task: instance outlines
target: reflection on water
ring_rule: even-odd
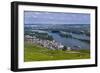
[[[89,49],[90,47],[89,43],[84,42],[77,39],[72,38],[68,37],[69,38],[62,37],[57,33],[48,32],[48,34],[52,36],[54,40],[61,43],[66,46],[71,46],[69,47],[76,48],[74,47],[78,46],[82,49]],[[86,38],[88,37],[83,37]],[[73,36],[74,36],[74,35],[73,34]],[[75,36],[76,36],[76,35],[75,34]],[[79,36],[78,35],[78,37],[79,37]]]
[[[84,39],[89,40],[89,36],[87,36],[83,34],[78,34],[66,32],[67,34],[71,34],[74,38],[70,37],[64,37],[60,36],[58,32],[54,32],[56,33],[50,31],[36,30],[31,30],[34,32],[44,33],[48,33],[48,35],[52,36],[55,41],[60,43],[65,46],[68,46],[75,49],[79,48],[82,49],[89,49],[90,47],[90,43],[85,42],[80,40],[77,40],[79,39]],[[77,38],[79,38],[77,39],[76,38]]]

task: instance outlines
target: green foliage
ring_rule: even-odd
[[[60,32],[59,34],[60,36],[68,38],[68,37],[72,38],[72,35],[70,34]]]
[[[46,33],[35,33],[35,36],[40,39],[49,40],[53,40],[52,36],[51,36]]]
[[[64,51],[68,49],[67,48],[65,45],[62,50]]]
[[[89,59],[90,58],[90,54],[89,50],[74,50],[70,51],[66,50],[65,51],[59,50],[51,50],[35,44],[25,44],[24,47],[25,47],[24,52],[24,60],[25,62],[34,61],[40,61],[55,60],[69,60],[73,59],[71,60],[80,59]]]

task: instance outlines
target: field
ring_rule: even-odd
[[[37,61],[41,61],[56,60],[68,60],[83,59],[89,59],[90,57],[90,51],[88,50],[64,50],[66,51],[60,50],[51,50],[47,48],[45,48],[41,46],[35,44],[31,44],[25,43],[24,46],[24,61],[26,62]]]

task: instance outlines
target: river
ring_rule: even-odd
[[[75,47],[76,49],[78,45],[80,48],[81,49],[89,49],[90,48],[90,44],[83,41],[81,41],[77,39],[68,37],[69,38],[61,37],[58,33],[54,33],[50,32],[48,34],[52,36],[54,40],[61,43],[66,46],[69,46],[75,49]],[[72,35],[76,37],[76,35],[74,34]],[[83,36],[83,38],[88,38],[84,36]],[[82,37],[80,34],[80,39]],[[78,35],[77,37],[79,37]]]
[[[77,49],[79,46],[79,49],[90,49],[90,43],[87,43],[87,42],[76,39],[76,38],[89,40],[89,37],[85,35],[81,34],[79,34],[71,33],[71,34],[74,38],[70,37],[66,37],[68,38],[60,36],[59,33],[54,32],[56,33],[53,32],[40,30],[33,30],[33,32],[36,31],[40,33],[48,33],[48,35],[52,36],[55,41],[60,43],[65,46],[68,46],[72,48]],[[69,31],[67,34],[70,34]]]

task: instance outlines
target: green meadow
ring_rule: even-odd
[[[45,48],[41,46],[34,44],[27,44],[29,43],[26,44],[25,42],[24,47],[24,61],[26,62],[37,61],[41,61],[56,60],[69,60],[84,59],[89,59],[90,57],[90,51],[88,50],[69,50],[71,51],[65,50],[66,51],[60,50],[51,50],[47,48]]]

